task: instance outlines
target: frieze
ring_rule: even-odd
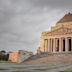
[[[54,31],[48,32],[44,32],[43,31],[42,36],[49,36],[58,35],[71,34],[72,34],[72,29],[64,28],[59,29]]]

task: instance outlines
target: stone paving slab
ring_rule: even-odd
[[[1,70],[0,71],[1,72],[57,72],[65,70],[67,68],[72,68],[72,64],[63,64],[65,65],[61,64],[58,65],[54,64],[53,65],[47,64],[43,64],[31,65],[17,64],[0,64],[0,69],[3,69]]]

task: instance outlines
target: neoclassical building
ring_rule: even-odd
[[[65,15],[62,19],[58,21],[54,27],[51,27],[51,31],[46,32],[42,32],[40,42],[40,48],[39,48],[41,52],[47,52],[51,53],[62,52],[71,52],[72,50],[72,14],[70,13],[69,13]]]

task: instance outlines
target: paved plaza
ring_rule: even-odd
[[[20,64],[6,63],[1,63],[0,66],[0,72],[59,72],[64,70],[68,68],[72,68],[72,65],[68,64],[63,64],[65,65],[59,64],[61,65],[51,64],[53,65],[49,64],[44,64],[30,65]]]

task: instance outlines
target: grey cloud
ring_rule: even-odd
[[[53,8],[55,7],[58,8],[62,8],[60,9],[65,8],[71,8],[72,4],[72,1],[70,0],[30,0],[33,2],[30,2],[34,4],[34,5],[43,7],[46,6],[46,7],[49,6]]]
[[[35,51],[39,45],[40,34],[42,31],[46,31],[50,29],[49,28],[52,26],[50,25],[54,25],[66,12],[67,11],[71,11],[72,3],[72,1],[70,0],[0,0],[0,50],[3,49],[5,49],[9,51],[10,50],[15,50],[24,49],[32,51]]]

